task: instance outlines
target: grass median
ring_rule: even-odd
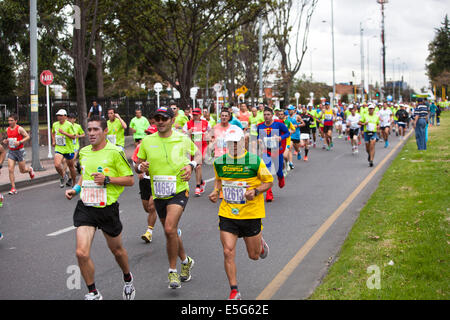
[[[332,299],[381,299],[385,300],[408,299],[434,300],[450,298],[450,177],[450,112],[444,112],[441,118],[441,126],[429,128],[428,151],[417,151],[414,133],[385,173],[376,190],[360,213],[340,252],[337,260],[331,267],[327,275],[309,299],[313,300]]]

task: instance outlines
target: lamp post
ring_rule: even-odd
[[[382,62],[383,82],[383,90],[381,90],[382,94],[382,99],[384,99],[384,90],[386,90],[386,64],[385,59],[386,55],[385,40],[384,17],[384,4],[388,3],[388,0],[377,0],[377,3],[381,4],[381,12],[382,16],[381,27],[381,32],[382,52]]]
[[[336,92],[335,77],[335,57],[334,38],[334,19],[333,4],[333,0],[331,0],[331,18],[332,38],[332,59],[333,79],[333,94],[331,104],[332,109],[334,106],[334,101]]]

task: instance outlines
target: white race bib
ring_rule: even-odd
[[[116,135],[107,135],[107,139],[111,144],[116,145]]]
[[[375,132],[376,130],[376,125],[374,123],[370,123],[370,121],[367,125],[367,131]]]
[[[203,133],[200,131],[196,131],[198,132],[193,132],[192,134],[192,138],[194,142],[201,142],[203,137]]]
[[[17,138],[8,138],[8,142],[9,148],[13,148],[12,149],[16,148],[15,142],[17,141]]]
[[[248,128],[248,122],[246,121],[241,121],[241,123],[244,129]]]
[[[277,149],[279,145],[279,142],[276,136],[274,137],[264,137],[264,143],[268,149]]]
[[[177,181],[176,176],[153,176],[153,190],[152,190],[156,198],[165,198],[176,195],[176,187]]]
[[[57,146],[66,146],[65,136],[57,135],[55,137],[55,142]]]
[[[97,185],[93,180],[85,180],[82,184],[82,188],[81,199],[86,206],[106,206],[107,202],[107,191],[106,187]]]
[[[245,204],[246,202],[245,193],[247,188],[247,184],[246,182],[238,181],[226,181],[222,180],[222,187],[224,199],[226,202],[234,204]]]

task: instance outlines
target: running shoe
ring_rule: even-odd
[[[260,258],[263,259],[265,259],[269,253],[269,247],[263,238],[261,238],[262,249],[260,254]]]
[[[181,283],[179,274],[175,272],[169,272],[168,276],[169,284],[168,288],[171,289],[176,289],[181,287]]]
[[[308,160],[308,156],[305,156],[304,159],[305,162],[309,161]]]
[[[141,239],[145,241],[147,243],[151,243],[152,241],[152,233],[148,232],[150,231],[148,229],[141,237]]]
[[[65,178],[60,178],[60,188],[64,188],[65,184]]]
[[[0,208],[4,206],[3,205],[4,198],[2,194],[0,194]]]
[[[103,298],[100,292],[99,293],[98,289],[96,293],[92,292],[89,293],[85,295],[85,299],[83,300],[103,300]]]
[[[0,240],[2,240],[3,239],[3,235],[0,231]]]
[[[369,167],[373,167],[374,163],[373,165],[373,161],[369,161]]]
[[[135,296],[135,288],[133,284],[133,277],[132,280],[129,282],[125,282],[124,288],[123,291],[123,300],[134,300]]]
[[[271,188],[266,192],[266,202],[272,202],[273,200],[273,194]]]
[[[234,289],[232,290],[231,290],[228,300],[241,300],[241,295],[239,291],[235,289]]]
[[[283,188],[285,185],[285,179],[283,176],[282,178],[278,178],[278,184],[280,188]]]
[[[35,176],[34,171],[32,167],[30,167],[30,169],[29,173],[30,179],[34,179]]]
[[[295,168],[294,164],[291,162],[289,162],[289,166],[291,170]]]
[[[385,146],[383,147],[387,148],[389,146],[389,142],[387,141],[385,141]]]
[[[180,278],[181,282],[187,282],[191,280],[191,271],[194,265],[194,261],[191,257],[187,256],[188,262],[187,264],[182,264],[181,267]]]
[[[71,187],[72,187],[73,183],[72,185],[72,178],[68,178],[67,183],[66,181],[66,186]]]
[[[196,187],[195,190],[195,196],[198,197],[201,195],[201,191],[200,187]]]
[[[9,192],[10,195],[17,194],[17,190],[14,188],[12,188]]]
[[[300,151],[297,155],[297,159],[299,160],[303,159],[302,158]]]

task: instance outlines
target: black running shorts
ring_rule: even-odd
[[[219,216],[219,227],[220,231],[228,232],[236,235],[240,238],[245,237],[252,237],[257,235],[261,232],[262,228],[262,224],[261,219],[231,219]]]
[[[144,178],[140,180],[139,181],[139,185],[141,200],[149,200],[152,194],[151,184],[150,179],[146,179]]]
[[[112,237],[116,237],[121,234],[123,227],[119,215],[119,203],[117,202],[103,208],[99,208],[87,206],[85,206],[83,202],[79,200],[75,209],[73,217],[74,225],[75,227],[86,226],[91,226],[100,229],[108,235]]]
[[[170,205],[178,205],[182,207],[184,211],[184,209],[187,204],[189,196],[189,191],[185,190],[168,199],[160,199],[154,198],[154,202],[157,213],[160,219],[165,219],[167,215],[167,206]]]

